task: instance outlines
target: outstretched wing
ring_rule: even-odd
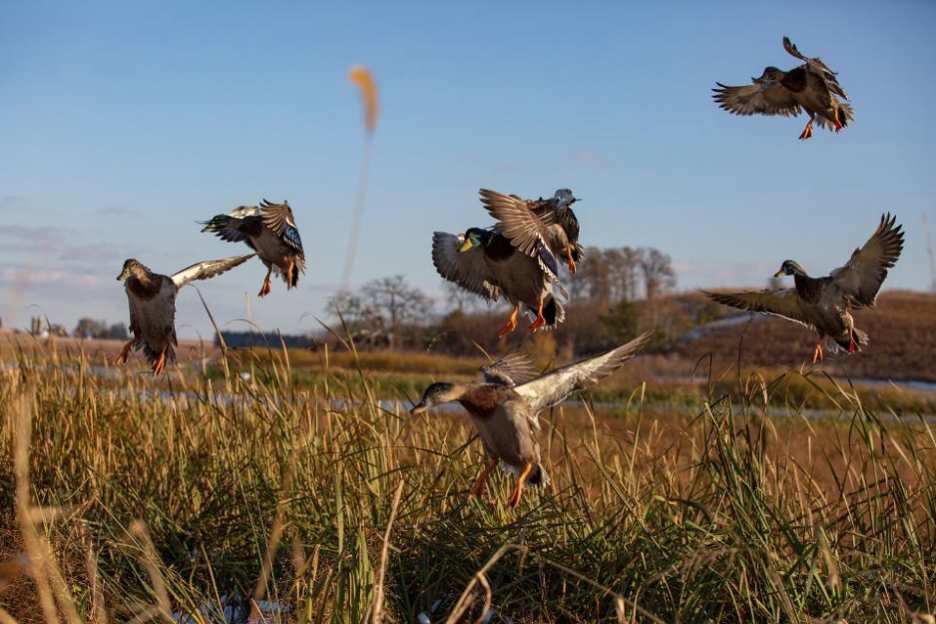
[[[595,384],[619,368],[649,342],[653,332],[649,330],[626,344],[599,356],[562,367],[526,383],[517,386],[515,390],[531,407],[534,414],[541,410],[561,402],[571,393]]]
[[[218,214],[210,220],[202,223],[204,227],[201,232],[214,232],[218,237],[227,242],[239,242],[246,241],[250,245],[249,236],[259,235],[261,223],[261,212],[259,206],[238,206],[226,214]]]
[[[821,77],[825,81],[827,86],[831,92],[845,99],[849,99],[844,91],[839,84],[836,75],[819,57],[811,58],[800,53],[796,47],[787,36],[783,36],[783,45],[785,50],[794,57],[805,62],[805,66],[808,71]]]
[[[171,279],[176,286],[176,288],[180,288],[192,281],[207,279],[217,276],[245,262],[257,254],[247,254],[244,255],[215,260],[201,262],[190,266],[172,275]]]
[[[778,82],[766,81],[762,83],[734,87],[716,83],[719,88],[713,89],[714,93],[713,98],[721,108],[733,114],[745,116],[756,114],[790,116],[795,116],[799,114],[801,109],[792,92]]]
[[[281,204],[272,203],[264,198],[261,203],[263,222],[280,240],[300,254],[304,253],[298,229],[295,223],[292,210],[286,201]]]
[[[537,371],[530,356],[526,353],[521,351],[514,351],[480,369],[485,383],[504,385],[511,387],[530,381],[537,376]]]
[[[842,267],[831,272],[833,283],[849,296],[855,306],[873,308],[880,288],[890,269],[894,266],[900,255],[903,247],[903,234],[901,225],[896,225],[896,217],[889,214],[882,215],[878,228],[862,247],[855,250],[847,263]]]
[[[766,313],[776,315],[801,324],[812,329],[816,329],[814,323],[808,315],[794,289],[782,289],[774,291],[723,293],[717,293],[702,291],[702,293],[718,303],[746,311]]]
[[[479,246],[464,252],[459,252],[462,242],[456,235],[444,232],[434,232],[433,236],[432,253],[433,262],[440,276],[470,292],[491,301],[498,301],[500,294],[500,289],[483,256],[483,251]]]
[[[549,211],[538,215],[533,212],[526,201],[518,197],[505,195],[497,192],[485,189],[480,189],[481,200],[488,212],[497,220],[500,231],[523,253],[536,258],[541,251],[548,248],[547,240],[548,234],[547,226],[553,222],[553,213]]]

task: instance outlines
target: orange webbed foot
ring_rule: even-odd
[[[161,374],[165,366],[166,356],[166,348],[164,348],[160,354],[160,356],[156,362],[153,367],[153,375],[157,376]]]
[[[269,278],[266,278],[258,294],[258,297],[262,298],[271,292],[271,282]]]
[[[125,344],[117,358],[115,360],[114,364],[119,365],[124,363],[128,360],[131,349],[134,343],[135,339],[131,339]]]
[[[820,362],[824,359],[824,351],[822,347],[822,343],[821,342],[817,344],[812,361],[813,364]]]
[[[799,137],[800,140],[805,140],[811,138],[813,134],[812,125],[812,121],[810,121]]]
[[[503,337],[515,330],[518,326],[517,317],[519,310],[519,306],[514,306],[513,311],[508,321],[499,329],[497,333],[499,337]]]
[[[529,329],[534,332],[539,329],[546,325],[546,320],[544,317],[542,312],[544,304],[544,302],[541,298],[538,305],[537,317],[530,326]]]

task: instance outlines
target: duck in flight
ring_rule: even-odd
[[[855,250],[846,264],[824,277],[810,277],[803,267],[793,260],[785,260],[775,277],[793,276],[794,288],[772,291],[723,293],[703,292],[716,302],[743,310],[773,314],[808,327],[820,335],[811,362],[816,363],[824,358],[823,342],[835,352],[840,348],[850,354],[858,351],[870,341],[867,333],[856,328],[850,310],[865,308],[873,309],[881,286],[888,273],[898,260],[903,247],[904,235],[894,216],[889,214],[882,215],[878,228],[863,246]]]
[[[794,117],[804,110],[809,116],[809,122],[799,137],[803,141],[813,136],[813,123],[837,132],[854,120],[852,106],[842,101],[849,99],[837,80],[836,74],[819,58],[808,58],[801,54],[788,37],[783,37],[783,46],[787,52],[805,63],[789,71],[784,71],[772,66],[767,67],[759,78],[752,78],[752,84],[744,86],[728,86],[718,83],[713,97],[722,109],[734,114],[745,116],[756,114],[789,116]]]
[[[626,344],[600,355],[538,375],[529,358],[520,354],[512,354],[482,369],[483,383],[456,384],[444,382],[431,384],[425,391],[419,403],[412,408],[411,414],[422,414],[434,406],[454,402],[459,403],[469,415],[480,436],[488,462],[469,492],[469,497],[480,497],[490,474],[499,464],[508,472],[518,475],[518,481],[508,501],[510,508],[520,504],[522,490],[526,484],[545,486],[551,482],[543,467],[540,447],[536,436],[540,431],[538,416],[540,412],[563,401],[573,392],[593,385],[619,368],[649,342],[652,332],[646,332]]]

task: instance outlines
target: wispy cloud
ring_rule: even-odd
[[[114,217],[118,218],[123,217],[134,217],[142,215],[142,212],[136,209],[123,206],[110,205],[108,206],[100,207],[95,212],[99,215],[107,217]]]
[[[25,209],[29,207],[30,203],[28,199],[22,196],[11,194],[0,195],[0,212],[11,210]]]

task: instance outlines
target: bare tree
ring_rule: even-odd
[[[356,293],[343,293],[330,299],[329,307],[332,312],[340,311],[342,317],[354,334],[365,339],[373,345],[383,342],[392,350],[398,347],[407,328],[426,323],[430,317],[432,305],[431,299],[420,290],[409,286],[402,274],[391,277],[380,278],[367,283]]]
[[[643,255],[640,266],[643,276],[647,299],[652,300],[675,287],[676,283],[675,275],[670,256],[654,248],[648,248]]]

